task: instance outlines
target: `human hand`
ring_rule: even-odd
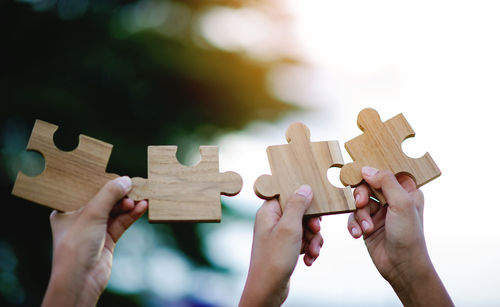
[[[406,175],[401,175],[396,178],[390,171],[382,171],[369,167],[364,167],[361,171],[366,184],[361,185],[355,189],[354,194],[356,201],[357,210],[349,216],[348,229],[354,238],[359,238],[362,234],[369,253],[376,267],[380,273],[391,285],[405,306],[448,306],[453,305],[433,266],[427,251],[423,229],[423,220],[424,198],[423,193],[418,189],[412,178]],[[371,192],[368,185],[375,189],[381,189],[388,205],[383,207],[377,202],[370,198]]]
[[[310,187],[304,184],[287,201],[283,213],[277,200],[266,201],[258,211],[256,215],[252,251],[249,271],[245,287],[240,302],[240,306],[278,306],[282,304],[288,295],[290,278],[293,272],[300,254],[304,253],[304,263],[310,267],[319,255],[323,243],[323,239],[320,233],[320,217],[303,219],[305,211],[309,208],[313,195]]]
[[[95,306],[100,295],[107,285],[111,272],[113,252],[117,241],[125,231],[131,225],[144,214],[148,205],[146,201],[135,202],[129,198],[124,198],[131,189],[132,183],[129,177],[120,177],[110,181],[83,207],[78,210],[64,213],[53,211],[50,216],[50,220],[53,236],[53,260],[51,276],[48,287],[42,306]]]

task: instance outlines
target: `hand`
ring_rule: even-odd
[[[368,251],[376,267],[380,273],[391,285],[405,306],[449,306],[453,304],[438,276],[433,266],[427,251],[423,229],[424,196],[411,177],[402,174],[396,178],[390,171],[381,171],[368,167],[363,167],[362,174],[365,182],[375,189],[381,189],[388,205],[383,207],[377,202],[370,198],[371,193],[369,187],[365,184],[358,186],[354,192],[357,209],[349,218],[348,228],[353,238],[358,238],[363,235]]]
[[[289,281],[297,262],[300,253],[304,253],[304,263],[310,267],[318,256],[323,243],[323,239],[320,233],[320,218],[303,219],[305,211],[309,208],[313,196],[311,188],[304,184],[287,201],[283,213],[277,200],[266,201],[258,211],[256,215],[252,250],[249,273],[239,306],[278,306],[282,304],[288,295],[289,287]]]
[[[129,177],[120,177],[108,182],[88,204],[78,210],[64,213],[55,211],[49,216],[53,235],[53,260],[51,276],[48,288],[42,306],[95,306],[100,295],[106,287],[111,271],[113,252],[116,243],[127,228],[143,215],[148,206],[146,201],[135,202],[129,198],[124,198],[131,189],[132,183]]]

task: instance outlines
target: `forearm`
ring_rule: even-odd
[[[242,295],[239,305],[239,307],[245,307],[264,306],[268,307],[279,306],[284,302],[288,294],[288,282],[271,282],[271,278],[266,278],[264,273],[260,276],[257,274],[249,274]]]
[[[57,267],[54,267],[50,278],[49,284],[42,303],[42,307],[49,306],[96,306],[99,297],[99,293],[93,293],[96,291],[89,291],[84,287],[83,283],[79,282],[75,279],[77,272],[72,271],[71,268],[64,269],[62,264]]]
[[[428,264],[423,268],[417,271],[412,271],[400,272],[397,276],[393,276],[389,281],[404,306],[454,306],[452,301],[432,264],[429,259]]]

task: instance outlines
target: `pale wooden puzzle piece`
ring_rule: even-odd
[[[361,111],[358,116],[357,121],[359,128],[365,133],[345,143],[345,147],[354,162],[344,165],[341,170],[340,177],[341,181],[344,185],[357,186],[363,181],[361,174],[362,167],[369,166],[382,170],[389,170],[396,175],[404,173],[410,176],[416,181],[417,188],[440,176],[441,172],[431,157],[429,153],[425,153],[422,157],[416,159],[408,157],[403,151],[401,145],[404,140],[410,137],[414,137],[415,133],[403,115],[399,114],[383,123],[377,111],[368,108]],[[385,199],[380,191],[373,191],[376,197],[383,203],[385,203]]]
[[[219,165],[218,148],[214,146],[200,146],[201,160],[196,166],[188,167],[179,163],[176,157],[177,146],[148,146],[148,179],[133,177],[133,188],[129,195],[133,200],[149,199],[149,222],[177,222],[181,221],[204,222],[221,222],[221,211],[220,194],[231,196],[238,194],[242,187],[242,180],[240,175],[234,172],[219,173]]]
[[[264,199],[271,199],[279,195],[279,202],[282,208],[289,197],[303,184],[311,185],[313,192],[312,204],[305,214],[309,216],[316,216],[354,211],[356,208],[350,188],[339,188],[332,185],[327,178],[327,172],[330,167],[335,166],[339,167],[343,165],[343,161],[339,145],[337,141],[310,142],[310,130],[303,123],[293,123],[288,128],[286,134],[288,145],[276,145],[267,147],[267,153],[272,175],[261,175],[254,184],[254,190],[257,196]]]
[[[39,152],[45,158],[45,170],[39,175],[34,177],[28,176],[19,171],[11,194],[60,211],[73,211],[85,205],[100,189],[108,181],[118,177],[114,174],[106,173],[106,168],[112,149],[112,145],[84,135],[80,135],[78,147],[72,151],[67,152],[59,150],[54,144],[53,139],[54,134],[59,127],[41,120],[36,120],[33,130],[28,143],[27,150]]]

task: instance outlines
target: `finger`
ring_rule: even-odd
[[[300,229],[300,233],[302,233],[302,225],[303,217],[305,212],[309,207],[311,203],[313,195],[312,194],[312,188],[308,185],[302,185],[287,201],[284,210],[283,215],[278,224],[278,226],[285,227],[288,229]]]
[[[126,213],[123,213],[115,218],[111,222],[108,226],[108,232],[115,243],[118,241],[118,240],[127,229],[144,214],[148,206],[148,202],[144,200],[140,200],[135,206],[132,210]]]
[[[355,188],[353,195],[354,195],[356,206],[358,208],[362,208],[369,204],[370,197],[371,195],[371,191],[369,188],[367,184],[363,184]]]
[[[311,256],[312,255],[306,254],[305,254],[303,259],[305,264],[308,266],[311,266],[313,264],[316,259]]]
[[[377,232],[380,229],[385,226],[385,220],[387,212],[387,206],[383,206],[373,217],[372,215],[373,228],[372,230],[368,232],[363,234],[363,238],[366,240],[367,239],[373,234]]]
[[[135,205],[135,201],[129,198],[124,198],[119,202],[119,206],[120,211],[125,212],[127,212],[133,209],[134,209]]]
[[[320,232],[321,228],[320,221],[320,217],[314,217],[310,218],[306,218],[305,221],[305,229],[313,233],[317,233]]]
[[[259,209],[256,214],[254,228],[254,232],[263,231],[270,231],[278,222],[281,216],[281,208],[279,202],[275,199],[265,201]]]
[[[306,228],[304,228],[304,234],[302,238],[302,240],[306,241],[308,242],[312,240],[317,233],[318,232],[313,232],[309,230]]]
[[[373,199],[370,199],[368,207],[369,208],[370,216],[372,216],[377,213],[382,206],[379,202]]]
[[[361,227],[358,223],[355,218],[354,213],[349,214],[348,223],[347,227],[349,232],[353,237],[357,239],[357,238],[361,237],[362,234]]]
[[[86,207],[86,211],[94,218],[103,218],[107,219],[114,205],[124,197],[125,197],[132,187],[132,182],[130,178],[126,176],[123,176],[107,182],[95,196],[92,200],[90,200]]]
[[[354,212],[354,216],[357,222],[361,227],[362,232],[365,233],[371,231],[373,228],[373,224],[372,219],[370,215],[370,207],[369,206],[359,209],[358,209]]]
[[[113,207],[110,213],[110,217],[114,217],[122,213],[127,212],[131,210],[135,207],[135,201],[129,198],[123,198],[116,204]]]
[[[316,259],[318,258],[320,254],[320,250],[323,245],[324,241],[324,240],[321,234],[319,233],[317,234],[316,234],[310,242],[308,247],[307,254],[308,254],[314,258]]]
[[[377,169],[369,167],[362,167],[362,173],[363,177],[367,183],[371,186],[376,189],[381,189],[383,193],[386,198],[388,204],[392,206],[398,206],[405,203],[409,200],[408,192],[400,185],[396,178],[391,172],[386,170],[380,171]]]

